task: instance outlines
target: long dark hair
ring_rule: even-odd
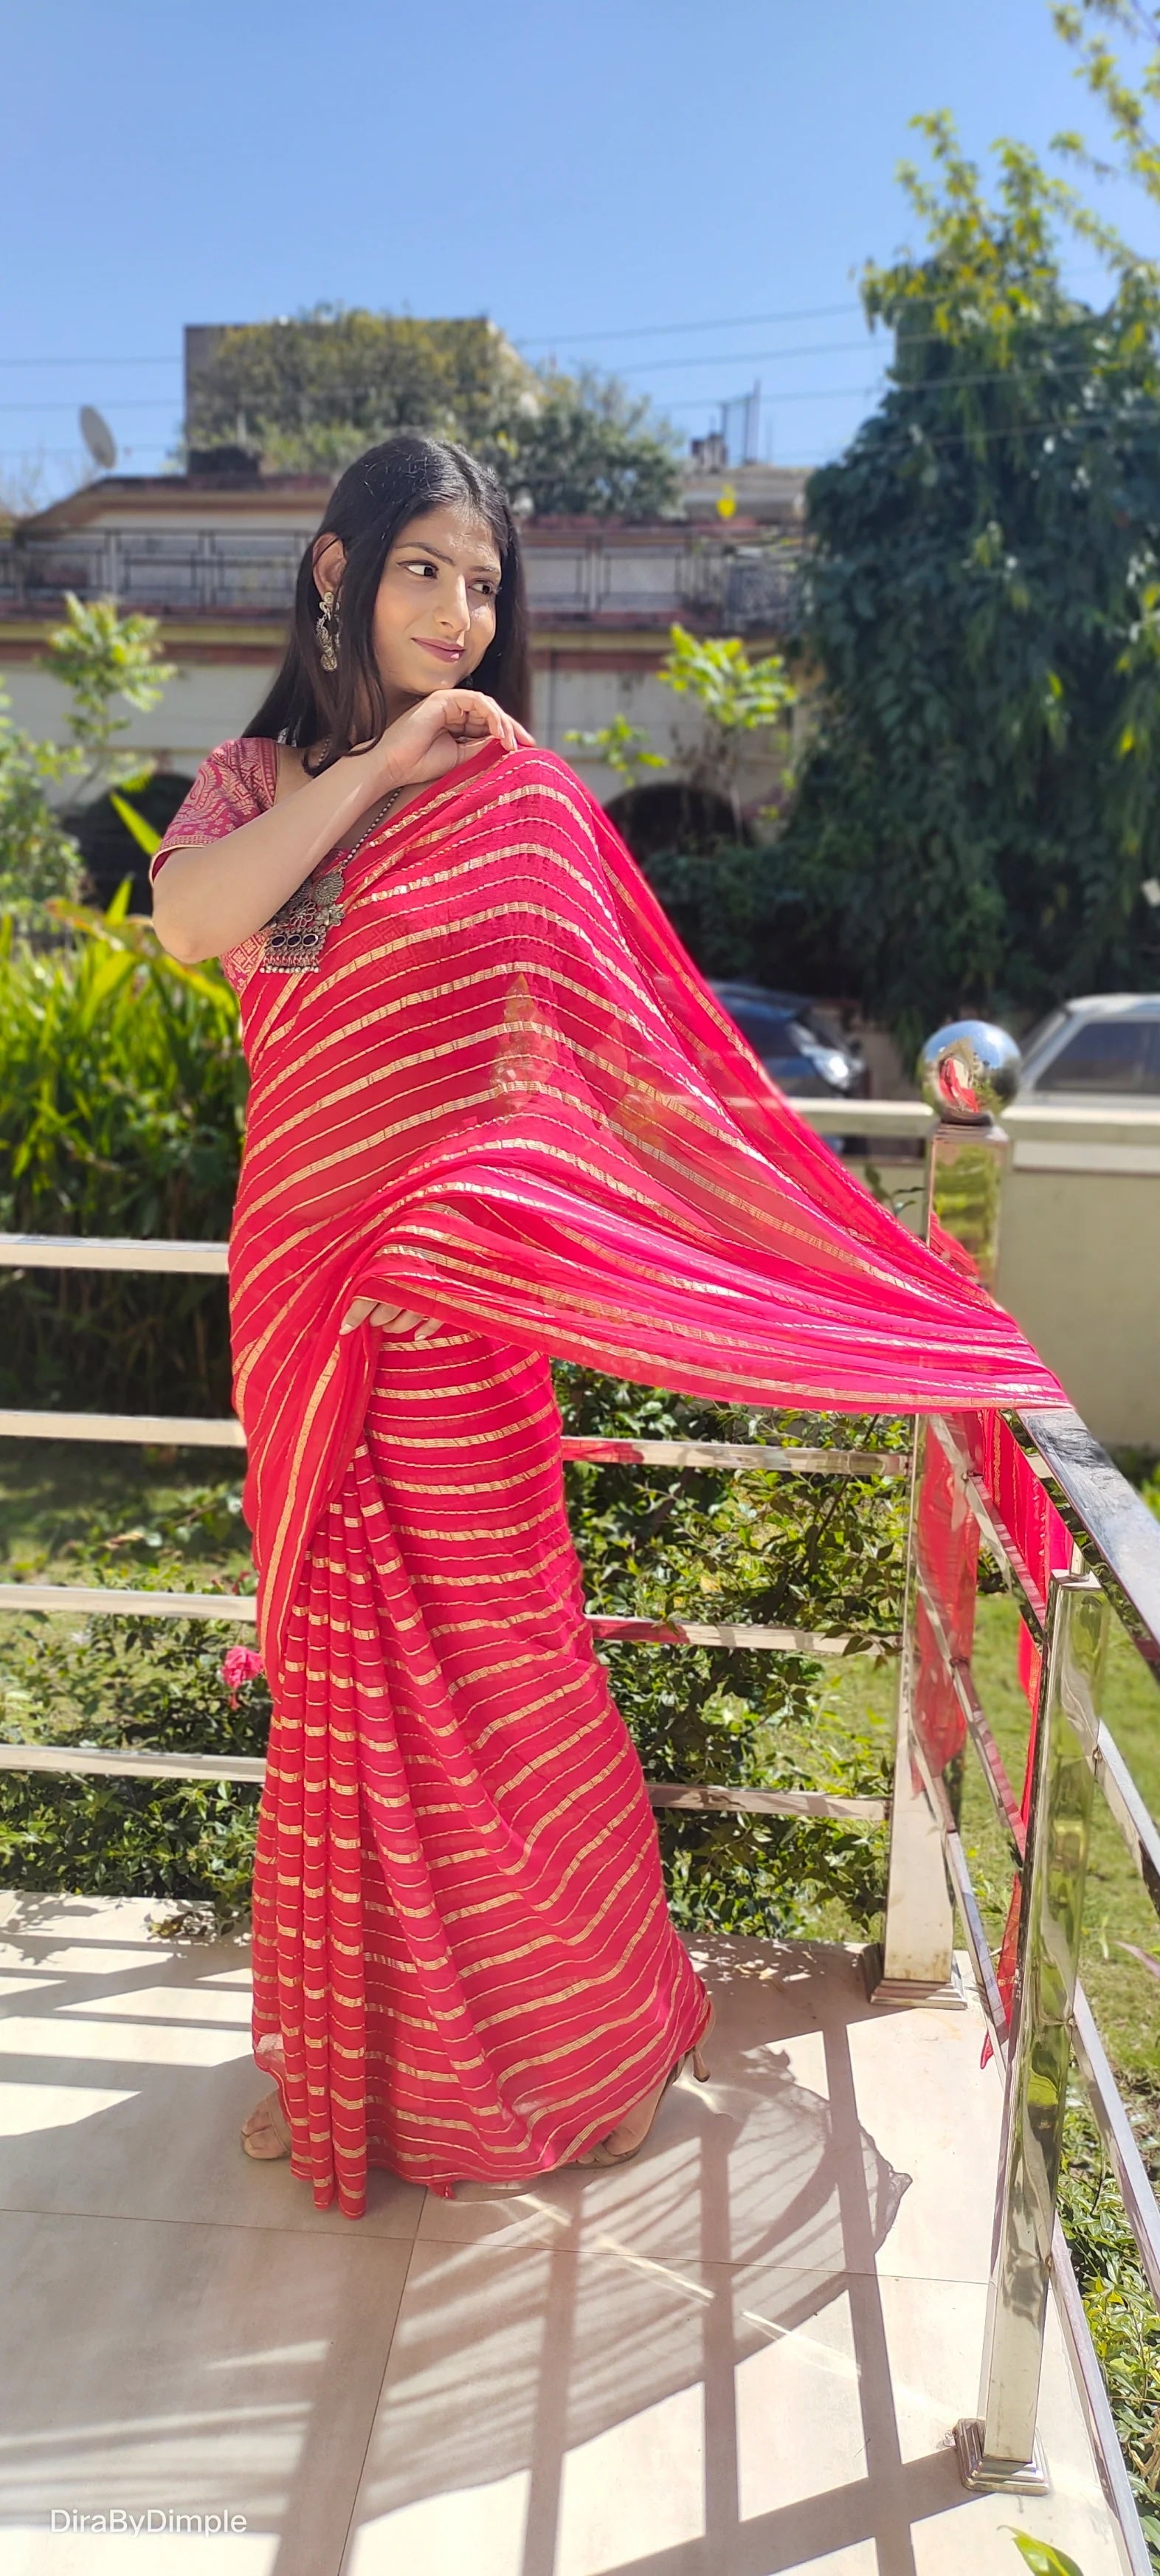
[[[306,765],[319,773],[358,743],[377,740],[387,724],[387,708],[372,644],[373,615],[381,576],[390,549],[410,520],[448,502],[468,508],[490,528],[502,559],[494,639],[467,684],[490,695],[521,723],[529,722],[530,700],[526,607],[518,528],[498,477],[458,445],[425,436],[399,434],[368,450],[340,477],[298,572],[291,630],[282,666],[268,694],[246,729],[247,738],[282,739],[308,752],[317,746],[322,756]],[[314,551],[321,536],[336,536],[346,549],[337,637],[337,668],[331,673],[322,667],[316,632],[321,600],[313,569]]]

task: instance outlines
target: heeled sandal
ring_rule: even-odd
[[[649,2138],[662,2102],[667,2092],[691,2062],[696,2081],[703,2083],[709,2080],[710,2071],[703,2044],[710,2034],[715,2016],[712,2005],[708,2017],[697,2042],[674,2063],[660,2088],[647,2126],[641,2138],[631,2147],[618,2151],[611,2149],[610,2138],[615,2135],[615,2130],[600,2144],[572,2161],[581,2169],[602,2169],[625,2164],[638,2156]]]
[[[280,2097],[276,2088],[271,2093],[263,2097],[240,2130],[240,2142],[246,2155],[255,2161],[276,2161],[288,2158],[292,2150],[292,2141],[282,2114]],[[252,2141],[267,2133],[271,2133],[277,2142],[275,2150],[260,2150]],[[259,2122],[259,2113],[264,2115]]]

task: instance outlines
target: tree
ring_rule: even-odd
[[[158,628],[155,620],[134,614],[121,618],[112,600],[83,604],[67,593],[65,622],[50,635],[44,663],[70,693],[65,725],[71,738],[66,746],[37,740],[12,725],[7,694],[0,688],[0,910],[22,924],[34,918],[36,907],[53,897],[76,898],[82,875],[82,855],[49,791],[74,780],[73,801],[101,783],[140,781],[150,773],[140,754],[117,749],[115,740],[130,720],[113,712],[118,698],[140,711],[155,705],[173,670],[158,659]]]
[[[98,785],[141,783],[151,774],[152,763],[142,761],[140,752],[117,748],[116,737],[128,729],[130,717],[113,713],[116,700],[141,713],[157,705],[176,668],[160,659],[159,621],[141,613],[120,614],[111,597],[84,603],[68,592],[65,622],[50,634],[43,662],[71,694],[66,722],[76,750],[83,792],[93,793]]]
[[[647,732],[619,712],[607,726],[590,730],[570,729],[565,733],[564,742],[578,747],[605,764],[622,780],[627,791],[635,792],[649,771],[666,768],[666,758],[651,749]]]
[[[76,897],[80,883],[82,859],[76,841],[60,821],[47,791],[78,770],[80,758],[74,750],[35,740],[11,723],[9,693],[0,685],[0,914],[20,913],[52,896]]]
[[[516,408],[500,440],[494,460],[513,492],[526,491],[538,515],[592,515],[638,521],[674,510],[680,490],[672,444],[668,434],[654,425],[648,400],[629,396],[617,381],[586,372],[578,378],[551,372]]]
[[[535,387],[535,377],[497,327],[485,318],[432,320],[320,305],[294,318],[226,329],[194,377],[186,437],[191,448],[233,442],[257,448],[270,471],[338,471],[370,445],[403,428],[422,429],[488,450]]]
[[[692,696],[702,711],[700,736],[689,747],[674,746],[674,763],[692,787],[727,799],[737,814],[741,765],[750,736],[782,727],[799,694],[778,651],[753,662],[737,637],[697,638],[678,624],[670,629],[670,647],[658,676],[675,694]]]
[[[1051,15],[1056,31],[1079,56],[1078,73],[1110,122],[1113,146],[1124,174],[1139,183],[1154,202],[1160,203],[1160,142],[1149,123],[1149,112],[1160,104],[1160,11],[1139,0],[1052,0]],[[1137,89],[1123,73],[1120,62],[1100,30],[1109,27],[1151,47]],[[1106,164],[1091,154],[1079,134],[1057,136],[1056,145],[1080,165],[1102,174]]]
[[[788,878],[804,889],[815,921],[828,921],[841,978],[911,1044],[961,1006],[1031,1015],[1070,991],[1160,982],[1160,935],[1142,889],[1160,865],[1158,656],[1160,652],[1160,296],[1155,274],[1020,145],[1000,145],[997,196],[990,203],[946,116],[917,119],[933,154],[935,178],[901,174],[928,236],[928,255],[865,271],[865,311],[896,330],[892,388],[841,461],[812,477],[808,499],[814,548],[804,642],[825,673],[821,720],[781,851]],[[1059,232],[1065,222],[1082,231],[1112,265],[1110,300],[1099,312],[1069,296],[1060,277]]]
[[[269,471],[339,471],[368,446],[401,429],[457,439],[494,466],[509,489],[541,513],[649,517],[674,505],[678,488],[671,433],[654,422],[648,402],[631,398],[615,379],[535,370],[523,360],[496,325],[484,318],[429,320],[320,305],[295,319],[226,329],[196,371],[185,435],[191,449],[238,442],[258,453]]]
[[[648,772],[671,766],[692,793],[687,799],[682,845],[699,836],[695,818],[719,802],[731,806],[735,824],[740,822],[739,788],[742,762],[750,737],[782,726],[799,693],[779,652],[753,662],[737,637],[697,637],[676,623],[657,677],[676,694],[691,696],[700,707],[702,720],[698,734],[687,744],[674,736],[668,758],[652,749],[648,732],[619,713],[605,728],[569,731],[564,739],[609,766],[625,783],[627,816]]]

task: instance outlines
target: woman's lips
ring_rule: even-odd
[[[415,638],[416,643],[442,661],[448,663],[457,663],[462,660],[464,647],[445,646],[427,639]]]

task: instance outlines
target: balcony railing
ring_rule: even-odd
[[[952,1943],[957,1912],[1006,2086],[978,2414],[954,2429],[965,2484],[1034,2494],[1048,2483],[1035,2439],[1046,2302],[1054,2294],[1102,2480],[1132,2570],[1149,2576],[1149,2559],[1056,2208],[1068,2080],[1073,2064],[1090,2102],[1152,2293],[1160,2305],[1160,2212],[1077,1970],[1094,1796],[1102,1795],[1138,1874],[1160,1912],[1160,1834],[1102,1713],[1102,1675],[1109,1624],[1117,1616],[1155,1676],[1160,1649],[1160,1527],[1074,1412],[1051,1413],[933,1417],[918,1424],[911,1454],[691,1441],[565,1439],[570,1459],[829,1477],[908,1474],[912,1499],[904,1619],[895,1641],[899,1675],[893,1792],[889,1802],[810,1791],[776,1792],[711,1784],[650,1783],[654,1807],[890,1822],[890,1864],[883,1941],[871,1974],[875,2000],[952,2008],[962,2003]],[[980,1541],[1016,1600],[1036,1670],[1028,1779],[1021,1798],[1009,1778],[972,1675],[971,1654]],[[1008,1971],[992,1957],[959,1825],[956,1770],[971,1748],[1010,1849],[1018,1906],[1018,1953]],[[226,1275],[224,1243],[0,1237],[0,1265]],[[928,1207],[943,1238],[970,1225],[973,1256],[983,1279],[993,1275],[998,1189],[984,1189],[992,1240],[980,1240],[979,1205],[964,1187],[964,1159],[1001,1169],[1002,1130],[936,1124],[928,1144]],[[0,1586],[0,1609],[253,1622],[253,1597],[22,1582]],[[0,1768],[259,1783],[262,1760],[2,1743]],[[0,1435],[244,1447],[241,1425],[225,1420],[2,1410]],[[719,1646],[831,1657],[860,1652],[859,1640],[829,1632],[595,1617],[593,1632],[624,1643]],[[805,1117],[832,1131],[849,1109],[801,1101]],[[913,1131],[923,1113],[904,1109],[899,1123]]]
[[[307,528],[274,535],[107,530],[0,544],[0,614],[56,614],[67,590],[84,599],[113,595],[127,607],[170,616],[237,619],[288,615],[299,565],[312,531]],[[530,545],[525,558],[532,614],[538,619],[656,623],[687,615],[738,631],[787,628],[796,613],[803,555],[801,538],[781,538],[759,545],[708,544],[675,525],[671,536],[634,544],[628,531]]]

